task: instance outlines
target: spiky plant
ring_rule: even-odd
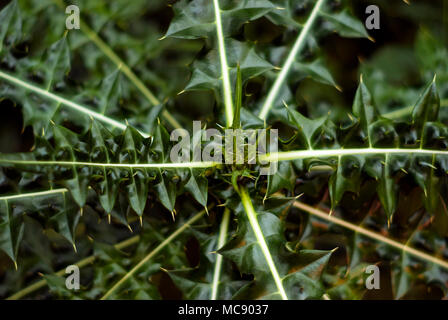
[[[347,1],[317,0],[209,0],[177,1],[172,7],[174,15],[164,36],[151,21],[152,13],[166,5],[165,1],[77,1],[83,15],[80,30],[65,31],[65,3],[61,0],[13,0],[0,13],[0,96],[21,107],[24,128],[31,127],[35,140],[30,152],[1,154],[0,247],[11,261],[0,288],[0,296],[12,298],[153,299],[180,297],[192,299],[359,299],[364,295],[365,266],[382,260],[391,261],[394,299],[407,296],[416,283],[437,284],[446,295],[446,251],[448,183],[447,127],[439,118],[440,103],[434,72],[424,75],[428,83],[413,107],[381,113],[374,103],[375,95],[386,101],[385,83],[377,83],[373,95],[361,77],[349,117],[321,112],[321,116],[310,118],[297,111],[293,89],[299,81],[307,77],[340,90],[319,52],[319,40],[336,31],[341,37],[369,37],[362,23],[352,16]],[[185,127],[198,117],[211,128],[260,129],[273,127],[282,129],[279,152],[262,155],[259,162],[279,161],[276,174],[260,176],[261,163],[248,165],[193,161],[173,164],[169,157],[172,144],[168,130]],[[276,41],[251,42],[248,26],[261,22],[283,31]],[[326,246],[317,240],[332,229],[341,236],[347,262],[328,264],[332,255],[338,253],[338,245]],[[73,264],[82,268],[80,291],[68,290],[65,285],[65,266]],[[212,100],[209,110],[183,110],[184,95],[198,100],[197,106]],[[260,95],[250,95],[248,87],[255,82],[261,86]],[[185,64],[191,65],[191,76],[185,85]],[[446,88],[446,76],[442,71],[440,83]],[[305,18],[297,20],[297,11],[304,11]],[[196,146],[201,137],[193,136],[192,143]]]

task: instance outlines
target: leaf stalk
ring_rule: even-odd
[[[277,97],[282,86],[285,81],[288,74],[294,62],[297,55],[304,46],[305,45],[305,41],[318,15],[318,13],[325,1],[326,0],[318,0],[305,24],[298,37],[292,49],[289,54],[285,63],[281,69],[280,73],[277,77],[272,88],[271,89],[259,115],[259,119],[265,120],[271,108],[274,101]]]
[[[261,228],[257,218],[257,214],[254,208],[246,187],[242,186],[239,189],[240,196],[250,224],[257,240],[259,244],[274,280],[280,295],[283,300],[288,300],[285,290],[282,283],[282,280],[278,272],[275,264],[267,244]]]
[[[216,29],[218,42],[219,51],[220,59],[222,74],[223,92],[225,105],[225,110],[227,127],[231,127],[233,119],[233,110],[232,93],[229,74],[229,69],[227,61],[226,51],[223,30],[222,31],[221,13],[218,0],[213,0],[215,12]]]
[[[223,260],[223,256],[217,253],[216,261],[215,266],[213,277],[212,285],[211,300],[217,300],[218,294],[218,290],[220,282],[220,278]],[[217,250],[224,246],[226,241],[229,224],[230,218],[230,209],[226,208],[224,212],[220,227],[218,242],[217,246]]]

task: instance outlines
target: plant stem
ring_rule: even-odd
[[[45,286],[47,283],[46,279],[42,279],[23,289],[7,298],[7,300],[16,300],[20,299],[37,290]],[[134,236],[115,245],[116,250],[121,250],[132,245],[137,243],[141,236]],[[80,268],[81,268],[91,264],[96,260],[96,256],[92,255],[74,264]],[[58,276],[63,276],[65,273],[65,269],[62,269],[55,273]]]
[[[425,253],[410,247],[406,244],[401,243],[388,238],[378,233],[374,232],[353,224],[345,221],[313,207],[307,205],[298,201],[297,200],[294,204],[295,207],[329,222],[334,223],[343,227],[351,230],[375,240],[385,243],[404,252],[408,253],[416,257],[421,259],[438,265],[448,270],[448,262],[437,258]]]
[[[242,186],[239,190],[241,199],[247,215],[249,221],[258,243],[261,249],[269,268],[280,295],[283,300],[289,300],[283,287],[282,280],[278,272],[273,259],[270,252],[257,218],[257,213],[256,213],[246,187]]]
[[[36,197],[48,195],[52,194],[63,193],[68,192],[68,189],[64,188],[59,188],[61,189],[55,189],[39,192],[27,193],[12,195],[6,196],[2,196],[0,197],[0,201],[3,200],[8,200],[24,198],[29,197]]]
[[[227,61],[223,30],[222,31],[221,14],[218,0],[213,0],[215,12],[216,27],[218,42],[222,75],[223,91],[225,106],[227,127],[231,127],[233,119],[233,111],[232,92],[230,82],[229,73],[229,69]]]
[[[106,163],[99,163],[68,161],[50,161],[20,160],[0,159],[0,163],[5,163],[21,165],[43,165],[52,166],[56,165],[63,166],[82,166],[99,167],[122,168],[161,168],[165,169],[188,168],[206,168],[213,167],[218,165],[218,163],[212,162],[196,162],[174,163],[160,163],[150,164],[146,163],[136,164]]]
[[[303,47],[305,45],[305,41],[318,15],[318,13],[323,4],[324,4],[325,0],[318,0],[304,26],[291,51],[288,56],[286,61],[274,83],[273,87],[271,89],[265,102],[259,115],[259,119],[265,120],[271,108],[274,101],[277,97],[280,90],[294,62],[297,55]]]
[[[211,300],[216,300],[218,296],[218,289],[220,280],[220,276],[222,267],[223,256],[221,254],[217,254],[214,272],[212,285]],[[217,246],[217,250],[221,248],[225,244],[227,236],[228,229],[230,218],[230,211],[227,207],[224,212],[223,217],[221,223],[218,242]]]
[[[415,149],[393,148],[359,148],[355,149],[335,149],[313,150],[304,150],[281,152],[267,154],[259,156],[259,161],[269,161],[267,162],[285,161],[309,158],[322,158],[338,156],[351,155],[378,154],[416,154],[439,155],[443,155],[448,156],[448,151],[424,149]]]
[[[134,274],[147,262],[156,255],[167,245],[188,228],[195,222],[201,218],[205,214],[206,210],[203,210],[197,214],[189,220],[173,233],[153,250],[146,256],[136,265],[109,290],[106,293],[100,300],[105,300],[112,294],[124,283]]]

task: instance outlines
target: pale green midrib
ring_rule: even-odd
[[[178,229],[174,232],[166,239],[147,255],[124,276],[117,282],[114,285],[111,289],[107,291],[105,295],[100,300],[105,300],[114,292],[147,262],[154,256],[159,253],[162,249],[188,228],[195,222],[201,218],[205,214],[206,210],[202,210],[202,211],[195,215]]]
[[[147,99],[151,103],[154,105],[160,104],[160,102],[155,96],[144,84],[135,74],[123,60],[117,55],[115,53],[84,21],[81,21],[81,29],[90,40],[95,43],[100,50],[115,64]],[[177,121],[167,110],[162,110],[162,116],[174,129],[182,128],[180,124]],[[60,6],[64,6],[62,2],[58,0],[54,1]]]
[[[0,197],[0,201],[3,200],[9,200],[25,198],[32,197],[37,197],[54,194],[63,193],[68,192],[68,189],[64,188],[59,188],[61,189],[54,189],[45,191],[28,193],[18,194],[6,196],[2,196]]]
[[[382,116],[390,119],[394,119],[402,117],[408,115],[410,115],[414,107],[415,106],[407,106],[409,107],[404,107],[404,108],[389,112],[382,115]],[[448,99],[442,99],[440,103],[440,107],[448,107]]]
[[[416,154],[439,155],[448,156],[448,151],[424,149],[414,149],[392,148],[359,148],[355,149],[345,149],[305,150],[272,153],[259,156],[259,160],[268,162],[283,161],[311,158],[322,158],[338,156],[351,155],[380,154]]]
[[[14,294],[7,298],[6,300],[17,300],[45,286],[47,282],[45,278],[34,283]],[[141,239],[138,235],[123,241],[119,243],[114,246],[117,250],[121,250],[132,245],[137,243]],[[77,262],[74,264],[80,268],[84,267],[93,263],[97,257],[94,254]],[[62,269],[55,273],[55,275],[60,276],[64,276],[66,269]]]
[[[4,163],[22,165],[45,165],[76,166],[106,167],[115,168],[162,168],[166,169],[173,168],[206,168],[213,167],[218,165],[218,163],[209,161],[203,162],[196,162],[174,163],[162,163],[158,164],[154,163],[149,164],[149,163],[126,164],[120,163],[98,163],[88,162],[66,161],[45,161],[23,160],[4,159],[0,159],[0,163]]]
[[[240,191],[240,196],[247,215],[249,221],[258,243],[259,244],[275,283],[279,292],[279,293],[283,300],[289,300],[284,289],[281,278],[278,272],[271,254],[258,221],[257,216],[250,197],[246,188],[241,186]]]
[[[222,27],[221,18],[221,14],[218,0],[213,0],[214,4],[217,35],[220,59],[222,75],[223,91],[225,106],[225,110],[227,127],[231,127],[233,119],[233,106],[231,84],[230,86],[229,70],[226,53],[224,38]]]
[[[220,282],[221,268],[222,270],[223,255],[216,253],[217,254],[214,272],[213,276],[211,296],[211,300],[216,300],[218,296],[218,289]],[[217,246],[217,250],[224,246],[226,241],[228,228],[230,219],[230,209],[226,208],[223,215],[220,228],[218,242]]]
[[[31,91],[44,97],[62,104],[72,109],[82,113],[114,127],[116,127],[122,130],[125,130],[127,126],[124,124],[101,114],[93,111],[86,107],[74,102],[54,94],[50,92],[28,83],[24,81],[6,73],[0,71],[0,79],[3,79],[18,86]],[[145,137],[150,137],[145,133],[139,131],[140,134]]]
[[[275,99],[276,99],[281,87],[283,84],[299,51],[302,49],[309,32],[312,26],[318,15],[320,9],[325,1],[326,0],[318,0],[304,26],[299,35],[291,51],[288,56],[286,61],[275,81],[273,86],[271,89],[259,115],[262,120],[265,120],[270,110]]]

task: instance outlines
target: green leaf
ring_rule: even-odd
[[[77,298],[73,297],[73,292],[69,289],[67,288],[64,277],[61,277],[56,275],[48,274],[49,275],[44,275],[44,278],[52,295],[53,295],[61,299],[75,299]]]
[[[9,48],[9,46],[15,44],[22,36],[22,21],[20,13],[17,2],[17,0],[12,0],[0,13],[0,21],[2,21],[0,28],[0,51],[3,56],[4,54],[4,47]]]
[[[170,277],[176,285],[183,293],[183,298],[189,300],[209,300],[211,293],[211,287],[210,283],[206,282],[197,282],[186,276],[190,270],[186,269],[187,270],[171,271],[169,273]],[[220,299],[230,300],[232,297],[234,295],[244,282],[240,281],[226,282],[228,281],[221,281],[220,286],[221,290]]]
[[[323,286],[320,280],[323,272],[327,265],[331,256],[332,252],[313,250],[301,250],[298,259],[311,262],[298,271],[288,274],[283,280],[287,294],[290,299],[304,300],[309,299],[321,299],[324,292]]]
[[[148,183],[150,178],[146,170],[142,169],[136,169],[130,168],[126,178],[128,182],[126,185],[127,192],[129,196],[130,204],[139,216],[142,216],[146,203],[148,195]],[[123,134],[123,141],[120,152],[121,163],[127,163],[138,164],[141,158],[148,159],[147,155],[149,148],[150,139],[143,138],[136,130],[129,126]]]
[[[370,147],[372,147],[372,139],[369,130],[369,126],[378,118],[378,113],[374,104],[372,96],[367,88],[361,78],[361,80],[356,93],[352,109],[354,114],[359,120],[361,128],[366,136]]]
[[[208,193],[208,181],[206,177],[201,176],[201,172],[197,170],[190,169],[190,177],[185,187],[187,190],[202,206],[207,207]]]
[[[273,194],[280,190],[285,189],[293,193],[296,180],[296,176],[293,169],[291,162],[280,162],[277,172],[273,175],[268,175],[267,180],[267,190],[265,198],[267,198]]]
[[[430,83],[421,95],[416,103],[412,112],[412,116],[413,122],[419,130],[422,130],[421,133],[423,136],[423,126],[428,122],[432,122],[437,120],[440,106],[440,100],[439,96],[437,92],[436,83],[436,78],[434,77],[433,81]],[[423,138],[421,142],[423,144]]]
[[[102,94],[99,103],[99,107],[100,113],[105,114],[107,110],[111,112],[118,111],[119,102],[123,95],[123,90],[122,79],[121,74],[119,68],[109,75],[102,81],[101,86],[99,90]]]
[[[170,181],[167,181],[162,175],[162,181],[155,185],[155,189],[161,202],[165,207],[167,209],[171,212],[174,212],[175,203],[176,199],[176,188],[175,184]]]
[[[70,57],[70,50],[67,42],[67,38],[63,37],[62,39],[56,42],[52,45],[49,48],[45,53],[42,60],[42,64],[39,66],[45,74],[45,83],[44,87],[48,90],[52,88],[54,84],[57,84],[63,80],[70,70],[71,66]]]
[[[7,200],[2,200],[0,207],[0,247],[14,262],[17,265],[16,261],[20,242],[23,236],[24,229],[24,225],[22,222],[22,213],[17,211],[11,206]]]
[[[264,122],[250,111],[245,108],[241,108],[241,120],[242,128],[245,129],[257,129],[264,128]]]
[[[266,17],[271,21],[277,25],[286,26],[284,27],[291,28],[299,29],[302,25],[296,21],[296,15],[295,11],[297,8],[297,3],[287,0],[273,0],[271,1],[278,9],[268,13]],[[302,4],[298,4],[303,6],[307,4],[306,3]]]
[[[435,75],[433,81],[429,84],[416,103],[412,112],[412,122],[418,131],[419,135],[420,149],[433,140],[438,139],[445,134],[443,129],[433,122],[437,121],[440,107],[440,99],[437,91]],[[423,188],[426,199],[426,207],[430,212],[434,213],[436,209],[439,200],[440,180],[436,173],[436,156],[434,155],[431,157],[415,157],[413,174],[419,185]],[[433,131],[433,137],[429,136]],[[417,170],[417,167],[422,168]]]
[[[24,215],[33,216],[40,215],[47,218],[48,226],[53,228],[62,236],[74,246],[75,242],[75,231],[79,222],[80,216],[80,211],[77,205],[67,192],[67,189],[56,189],[45,192],[28,193],[20,195],[2,197],[0,204],[0,224],[1,234],[0,249],[6,252],[16,264],[18,251],[24,234],[25,226]]]
[[[344,37],[365,38],[369,37],[367,32],[363,24],[357,19],[353,17],[350,13],[348,9],[344,9],[343,11],[336,13],[330,13],[332,14],[324,13],[321,14],[331,23],[331,28],[339,34]]]
[[[172,180],[168,173],[165,173],[159,170],[158,175],[159,183],[155,185],[155,190],[161,202],[169,211],[173,213],[175,209],[176,193],[176,186]],[[164,162],[168,160],[168,154],[166,151],[167,145],[169,140],[169,136],[166,130],[162,127],[158,126],[155,132],[153,143],[153,148],[157,155],[157,159],[159,163]]]
[[[298,112],[288,107],[287,109],[289,117],[290,122],[299,130],[299,134],[305,142],[308,149],[313,149],[313,144],[312,140],[315,134],[320,130],[321,130],[327,118],[323,117],[315,120],[309,119],[303,116]]]
[[[75,236],[76,230],[81,216],[79,208],[71,201],[67,197],[64,192],[62,196],[63,200],[61,208],[59,208],[57,213],[50,218],[50,221],[57,226],[56,230],[65,238],[76,248],[75,243]]]
[[[255,77],[273,69],[272,65],[261,57],[256,51],[254,47],[245,43],[233,40],[225,41],[228,64],[231,79],[236,79],[237,67],[239,64],[241,72],[242,82],[243,84],[249,79]],[[211,89],[216,91],[216,93],[221,92],[221,71],[219,61],[219,55],[217,51],[213,50],[207,54],[204,60],[198,60],[193,65],[193,70],[191,79],[183,91]]]
[[[56,148],[55,150],[56,154],[55,159],[59,160],[76,161],[75,151],[72,147],[76,145],[78,139],[76,134],[60,126],[54,126],[53,130]],[[72,166],[67,173],[69,177],[64,179],[63,184],[70,190],[73,197],[77,204],[82,208],[85,204],[87,196],[87,192],[88,180],[85,173],[81,174],[76,166]],[[89,169],[82,169],[83,171],[87,171],[87,175],[89,173]]]
[[[391,159],[390,155],[386,155],[383,168],[381,177],[378,188],[378,192],[380,200],[387,215],[389,220],[391,220],[396,208],[397,198],[397,186],[394,180],[391,175],[390,163]]]
[[[291,74],[293,76],[297,75],[304,78],[306,77],[310,77],[314,80],[319,82],[325,84],[332,86],[336,88],[339,88],[333,78],[331,74],[320,59],[317,59],[310,63],[305,63],[295,62]]]
[[[195,39],[205,37],[213,37],[215,30],[215,21],[216,21],[214,8],[211,1],[203,0],[196,0],[192,1],[180,1],[173,6],[174,13],[174,17],[167,32],[164,37],[172,37],[188,39]],[[276,8],[270,1],[264,0],[247,0],[243,2],[231,0],[220,0],[222,26],[225,37],[230,35],[240,28],[242,24],[248,21],[257,19]]]
[[[98,175],[99,182],[97,192],[100,202],[105,211],[110,214],[113,210],[119,189],[116,182],[120,176],[118,171],[115,169],[108,169],[104,166],[102,169],[94,170],[93,173]],[[92,122],[90,133],[91,133],[90,142],[92,145],[92,161],[105,161],[105,163],[110,163],[111,161],[109,153],[109,146],[107,142],[113,140],[113,135],[95,122]]]
[[[335,171],[330,178],[329,183],[329,191],[333,210],[338,203],[339,203],[343,196],[345,192],[350,191],[355,193],[358,192],[361,181],[361,172],[363,165],[364,161],[363,157],[353,156],[338,157],[337,166]]]

